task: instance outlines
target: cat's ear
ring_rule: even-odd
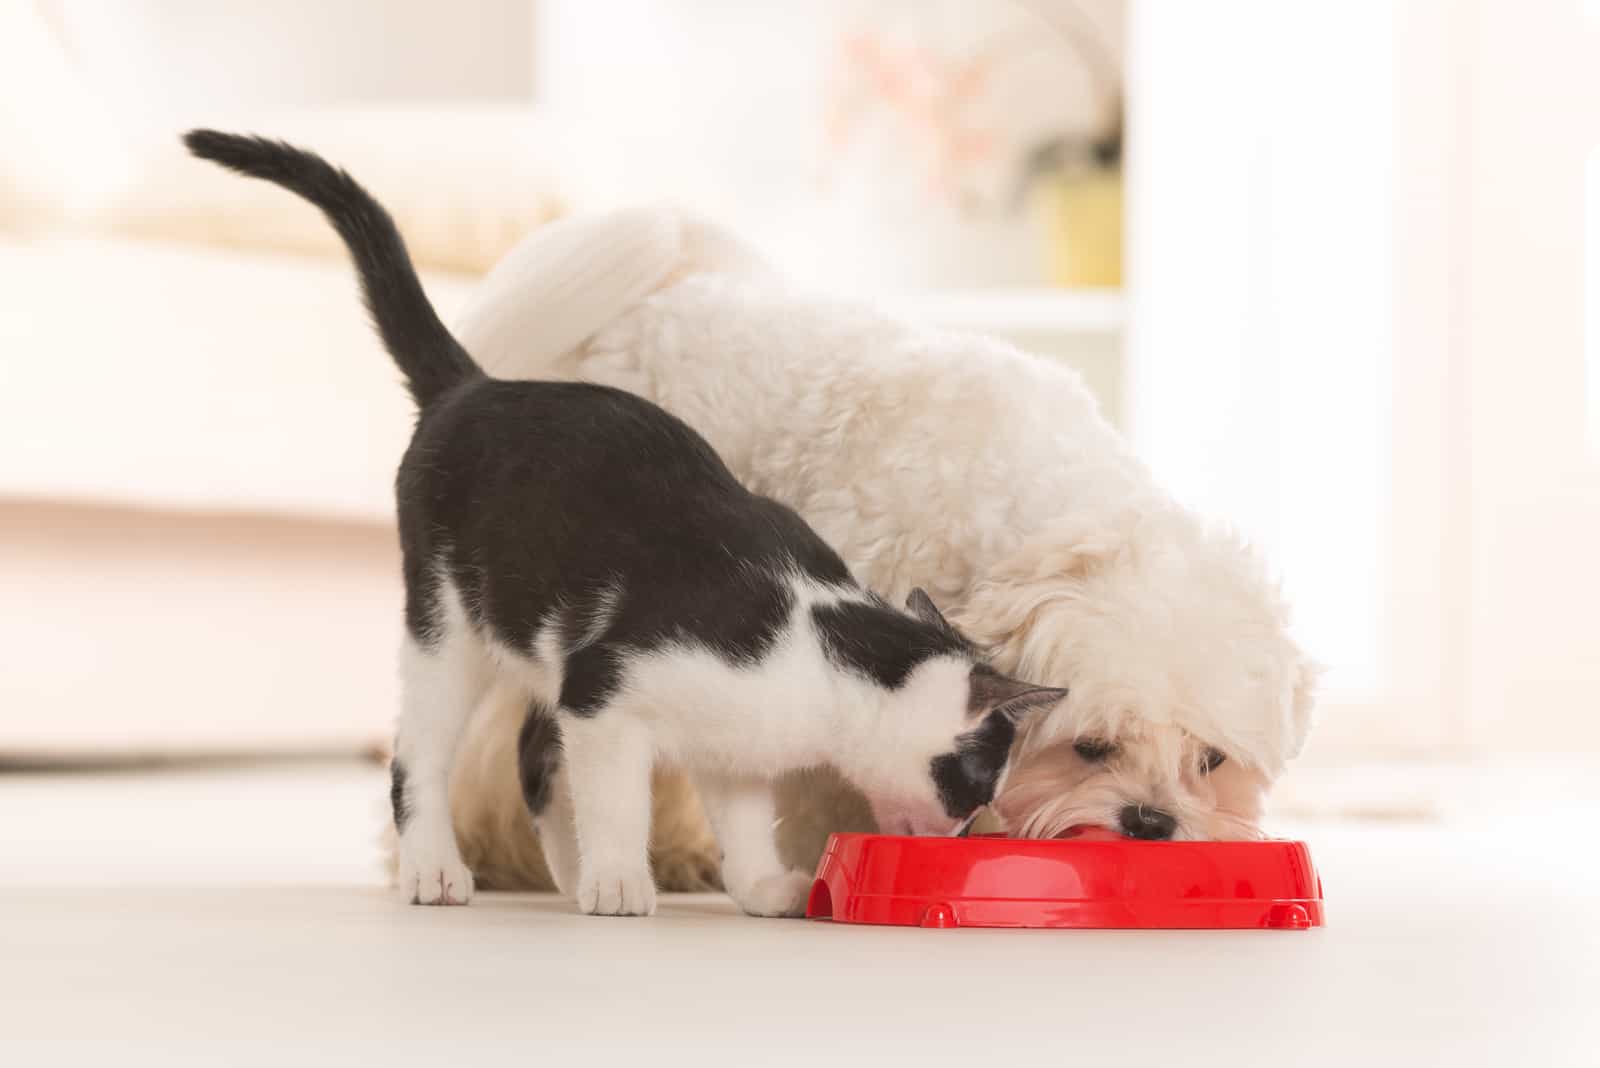
[[[951,631],[955,630],[943,616],[925,590],[919,586],[912,589],[907,598],[906,606],[911,613],[924,622]]]
[[[1031,713],[1054,704],[1066,697],[1068,692],[1065,688],[1046,687],[1011,678],[980,664],[973,667],[970,677],[969,696],[969,713],[975,717],[986,715],[991,712],[1000,712],[1015,723],[1021,721]]]

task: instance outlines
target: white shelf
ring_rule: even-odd
[[[885,295],[884,304],[910,319],[962,330],[1005,332],[1034,332],[1060,334],[1109,334],[1119,332],[1125,324],[1124,294],[1119,289],[1069,289],[1041,287],[981,289],[935,290]]]

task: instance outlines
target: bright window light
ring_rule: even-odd
[[[1133,7],[1140,48],[1140,123],[1131,129],[1142,165],[1130,173],[1135,204],[1129,252],[1134,269],[1130,386],[1134,439],[1159,478],[1189,505],[1231,521],[1265,550],[1285,581],[1301,642],[1329,667],[1323,693],[1357,699],[1377,693],[1384,683],[1382,604],[1389,500],[1393,158],[1393,12],[1387,4],[1362,2],[1333,9],[1316,5],[1160,5]],[[1359,166],[1329,166],[1339,159],[1361,161]]]

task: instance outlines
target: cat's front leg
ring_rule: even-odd
[[[802,916],[813,879],[808,873],[786,868],[777,853],[776,830],[777,819],[774,786],[769,780],[701,774],[694,778],[705,812],[723,852],[722,876],[726,890],[745,913],[758,916]]]
[[[563,709],[560,716],[564,771],[578,847],[577,902],[581,912],[597,915],[651,915],[656,908],[656,890],[648,859],[651,807],[651,773],[654,759],[653,742],[648,728],[625,708],[612,705],[582,716]]]

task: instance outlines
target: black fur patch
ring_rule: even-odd
[[[590,716],[599,711],[621,683],[620,649],[607,644],[589,647],[567,658],[563,680],[558,700],[563,709],[577,716]]]
[[[418,645],[425,649],[432,649],[438,640],[437,613],[437,579],[429,571],[425,557],[407,548],[405,530],[401,531],[401,537],[405,624],[407,632]]]
[[[394,822],[397,833],[403,833],[405,826],[409,819],[410,813],[409,799],[406,794],[406,773],[403,765],[396,759],[391,761],[391,781],[390,798]]]
[[[857,673],[888,689],[899,689],[919,664],[938,655],[974,655],[974,648],[953,629],[909,616],[874,598],[871,603],[848,602],[814,606],[812,615],[828,656],[840,668]]]
[[[555,718],[544,708],[534,704],[519,734],[518,749],[518,768],[523,797],[531,815],[538,816],[549,803],[555,778],[560,768],[562,757],[560,728]]]
[[[397,482],[401,542],[406,564],[408,623],[420,642],[428,636],[435,609],[431,578],[438,569],[450,576],[472,620],[510,648],[531,649],[542,626],[556,622],[568,655],[560,704],[577,715],[593,714],[615,692],[626,655],[680,643],[708,649],[734,665],[755,664],[771,649],[793,609],[788,575],[797,572],[825,585],[854,586],[845,564],[790,508],[745,491],[703,439],[679,420],[639,397],[588,384],[482,381],[458,388],[424,411]],[[899,613],[890,613],[915,630],[921,625]]]
[[[1001,711],[989,714],[976,729],[961,736],[955,751],[935,757],[931,764],[931,773],[946,813],[953,819],[961,819],[993,800],[997,782],[1007,763],[1016,732],[1013,720]]]

